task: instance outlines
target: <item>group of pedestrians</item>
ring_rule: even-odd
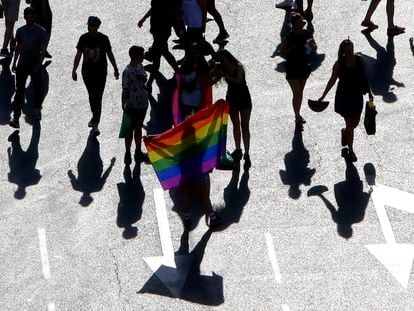
[[[150,18],[150,32],[153,38],[152,46],[146,51],[142,46],[132,45],[129,50],[130,62],[120,75],[109,37],[99,31],[101,20],[96,16],[90,16],[87,21],[87,32],[81,35],[76,46],[77,51],[73,61],[72,80],[78,81],[77,69],[81,63],[81,75],[87,90],[92,117],[88,123],[94,135],[98,135],[102,109],[102,99],[106,83],[108,60],[112,66],[115,79],[122,78],[121,107],[123,111],[123,120],[119,136],[125,139],[124,165],[129,166],[133,160],[137,163],[148,162],[148,156],[141,151],[142,129],[152,88],[160,69],[161,57],[165,59],[174,71],[174,80],[179,94],[180,120],[183,120],[212,102],[212,85],[223,79],[227,85],[226,99],[229,105],[229,113],[233,126],[233,136],[235,149],[231,154],[236,164],[244,159],[244,169],[248,170],[252,164],[250,156],[250,119],[252,108],[252,100],[246,80],[246,73],[243,65],[232,53],[222,47],[229,36],[214,0],[151,0],[150,8],[137,23],[138,28],[142,28],[146,20]],[[24,9],[25,26],[19,28],[14,36],[14,24],[17,20],[20,0],[1,0],[6,22],[3,46],[1,52],[4,57],[11,57],[14,52],[12,69],[16,74],[16,90],[10,127],[18,128],[24,99],[26,80],[30,75],[34,89],[34,119],[40,121],[42,100],[41,71],[44,58],[51,57],[47,50],[52,29],[52,15],[48,0],[25,0],[29,6]],[[359,122],[363,104],[363,93],[373,99],[361,57],[355,55],[352,42],[348,38],[339,45],[338,58],[333,68],[332,74],[319,101],[323,100],[339,78],[335,99],[335,111],[344,118],[345,126],[341,131],[342,145],[348,147],[348,154],[351,161],[357,160],[353,147],[354,131]],[[310,57],[317,47],[312,33],[304,28],[306,21],[311,22],[313,18],[313,0],[308,0],[305,8],[302,0],[297,0],[295,11],[290,15],[291,31],[283,38],[281,54],[286,60],[286,78],[293,94],[292,103],[296,125],[301,131],[306,121],[300,113],[304,88],[311,72]],[[207,223],[214,228],[222,222],[211,206],[210,197],[210,174],[204,174],[200,179],[179,186],[185,226],[190,226],[191,194],[196,193],[205,210]],[[401,28],[393,23],[393,0],[387,0],[388,26],[387,35],[397,35],[405,31]],[[208,13],[213,17],[219,28],[219,33],[212,43],[206,41],[205,36]],[[184,57],[178,61],[169,49],[169,40],[173,31],[177,34],[176,47],[185,50]],[[371,30],[378,27],[370,20],[379,0],[373,0],[361,25]],[[152,63],[147,73],[143,65],[144,59]],[[132,142],[135,141],[135,153],[132,157]],[[213,47],[213,43],[219,44],[217,51]]]
[[[367,94],[370,101],[374,100],[368,80],[365,66],[362,57],[354,53],[353,42],[347,38],[340,43],[338,51],[338,58],[333,67],[331,76],[322,95],[317,101],[321,102],[339,79],[335,97],[335,111],[344,118],[345,128],[341,129],[341,145],[347,148],[347,158],[353,162],[358,160],[353,148],[354,136],[354,130],[359,124],[363,107],[363,95]],[[306,121],[300,113],[303,99],[304,88],[311,71],[311,56],[318,49],[312,32],[304,28],[306,21],[311,22],[313,18],[312,6],[313,0],[308,1],[306,10],[303,9],[303,1],[299,0],[293,10],[290,2],[284,7],[277,3],[277,7],[286,9],[290,11],[290,20],[291,30],[283,39],[282,43],[281,56],[286,59],[286,79],[292,91],[292,103],[297,129],[302,130]],[[405,29],[394,24],[394,0],[387,0],[387,13],[388,20],[387,36],[393,36],[404,33]],[[372,0],[368,8],[366,15],[360,25],[366,28],[363,32],[371,31],[379,27],[370,20],[380,0]]]

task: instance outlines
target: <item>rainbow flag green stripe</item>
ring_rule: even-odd
[[[157,136],[143,138],[147,149],[149,158],[159,179],[161,184],[165,190],[173,188],[184,182],[190,181],[210,171],[217,166],[220,158],[225,152],[226,146],[227,127],[228,119],[228,106],[227,102],[223,100],[219,100],[214,104],[199,111],[179,124],[178,126],[167,131]]]

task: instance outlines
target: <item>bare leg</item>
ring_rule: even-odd
[[[300,114],[301,104],[302,106],[303,93],[304,87],[306,83],[306,79],[295,79],[293,80],[288,80],[288,82],[291,88],[293,94],[292,103],[295,116],[296,120],[301,120],[302,118]]]
[[[237,149],[241,149],[241,126],[240,122],[239,113],[237,112],[232,111],[230,112],[230,116],[233,126],[233,135],[235,143],[235,148]]]
[[[240,113],[241,125],[241,129],[243,141],[245,152],[245,154],[249,154],[250,144],[250,133],[249,124],[251,112],[251,109],[247,110],[241,110]]]
[[[360,115],[356,115],[358,116],[348,117],[350,118],[345,118],[346,126],[344,132],[345,137],[348,145],[349,152],[350,154],[353,153],[354,130],[357,126],[360,120]]]
[[[361,24],[362,26],[367,25],[371,23],[372,24],[371,18],[378,5],[381,0],[371,0],[371,2],[369,6],[365,17]]]

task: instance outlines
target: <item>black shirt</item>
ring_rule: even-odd
[[[81,36],[78,43],[76,47],[79,50],[83,53],[83,61],[82,68],[89,70],[101,70],[106,72],[107,68],[107,54],[111,49],[111,45],[108,37],[99,32],[95,34],[86,33]]]

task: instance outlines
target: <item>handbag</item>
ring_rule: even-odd
[[[133,128],[133,122],[130,116],[127,112],[124,111],[123,114],[122,121],[118,138],[124,138],[128,135],[127,134],[131,132]]]
[[[374,135],[376,132],[376,117],[377,113],[376,108],[373,101],[367,101],[365,105],[364,128],[365,126],[366,133],[369,135]]]

